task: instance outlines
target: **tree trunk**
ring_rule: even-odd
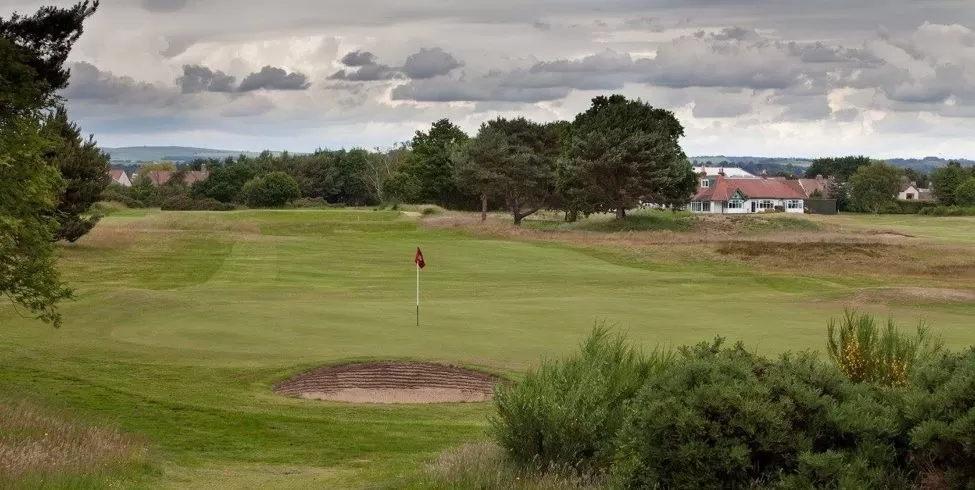
[[[481,221],[485,223],[487,216],[487,210],[488,204],[487,195],[483,192],[480,197],[481,199]]]
[[[625,213],[626,209],[626,208],[621,206],[616,209],[616,218],[619,219],[624,219],[626,215]]]

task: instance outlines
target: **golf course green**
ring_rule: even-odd
[[[468,227],[425,226],[421,217],[386,209],[206,212],[123,211],[105,218],[82,241],[61,246],[60,267],[77,297],[61,306],[65,325],[55,330],[5,303],[0,307],[0,399],[26,401],[82,423],[113,427],[147,447],[146,464],[82,477],[61,475],[78,486],[96,488],[107,481],[131,488],[360,488],[385,485],[416,472],[446,449],[484,438],[491,403],[403,405],[352,404],[284,397],[273,392],[274,383],[316,366],[354,360],[424,360],[468,366],[512,377],[542,358],[568,353],[600,322],[615,325],[648,349],[708,341],[719,335],[765,353],[823,348],[828,318],[842,314],[845,301],[860,294],[862,306],[911,327],[922,319],[953,348],[975,344],[975,300],[965,299],[975,283],[975,254],[956,256],[957,269],[946,268],[942,274],[893,275],[879,262],[877,273],[840,274],[708,255],[694,260],[678,259],[682,243],[642,246],[638,251],[599,245],[594,232],[530,230],[524,234],[477,234]],[[975,219],[852,217],[819,217],[814,221],[859,236],[871,229],[913,235],[893,244],[907,256],[935,247],[972,252],[975,247]],[[952,290],[955,295],[923,295],[880,302],[863,291],[892,287]],[[427,264],[420,274],[420,325],[416,325],[414,251],[420,246]],[[661,231],[626,236],[637,244],[643,235],[696,233]],[[837,231],[781,232],[832,235]]]

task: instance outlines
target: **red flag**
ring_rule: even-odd
[[[421,269],[425,267],[425,263],[423,255],[419,247],[418,246],[416,252],[415,256],[414,261],[417,265]]]

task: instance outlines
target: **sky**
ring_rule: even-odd
[[[588,107],[593,97],[618,93],[673,111],[686,129],[681,143],[687,155],[818,156],[861,154],[878,158],[915,157],[975,158],[975,2],[966,0],[358,0],[104,0],[70,55],[71,82],[63,92],[71,117],[103,147],[173,145],[254,151],[266,149],[300,151],[357,146],[386,148],[405,141],[440,118],[449,118],[472,136],[486,119],[523,116],[537,121],[570,120]],[[71,1],[0,0],[0,16],[32,12],[42,5],[71,5]]]

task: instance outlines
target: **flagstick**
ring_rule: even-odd
[[[416,265],[416,325],[419,326],[419,278],[420,268],[418,262]]]

